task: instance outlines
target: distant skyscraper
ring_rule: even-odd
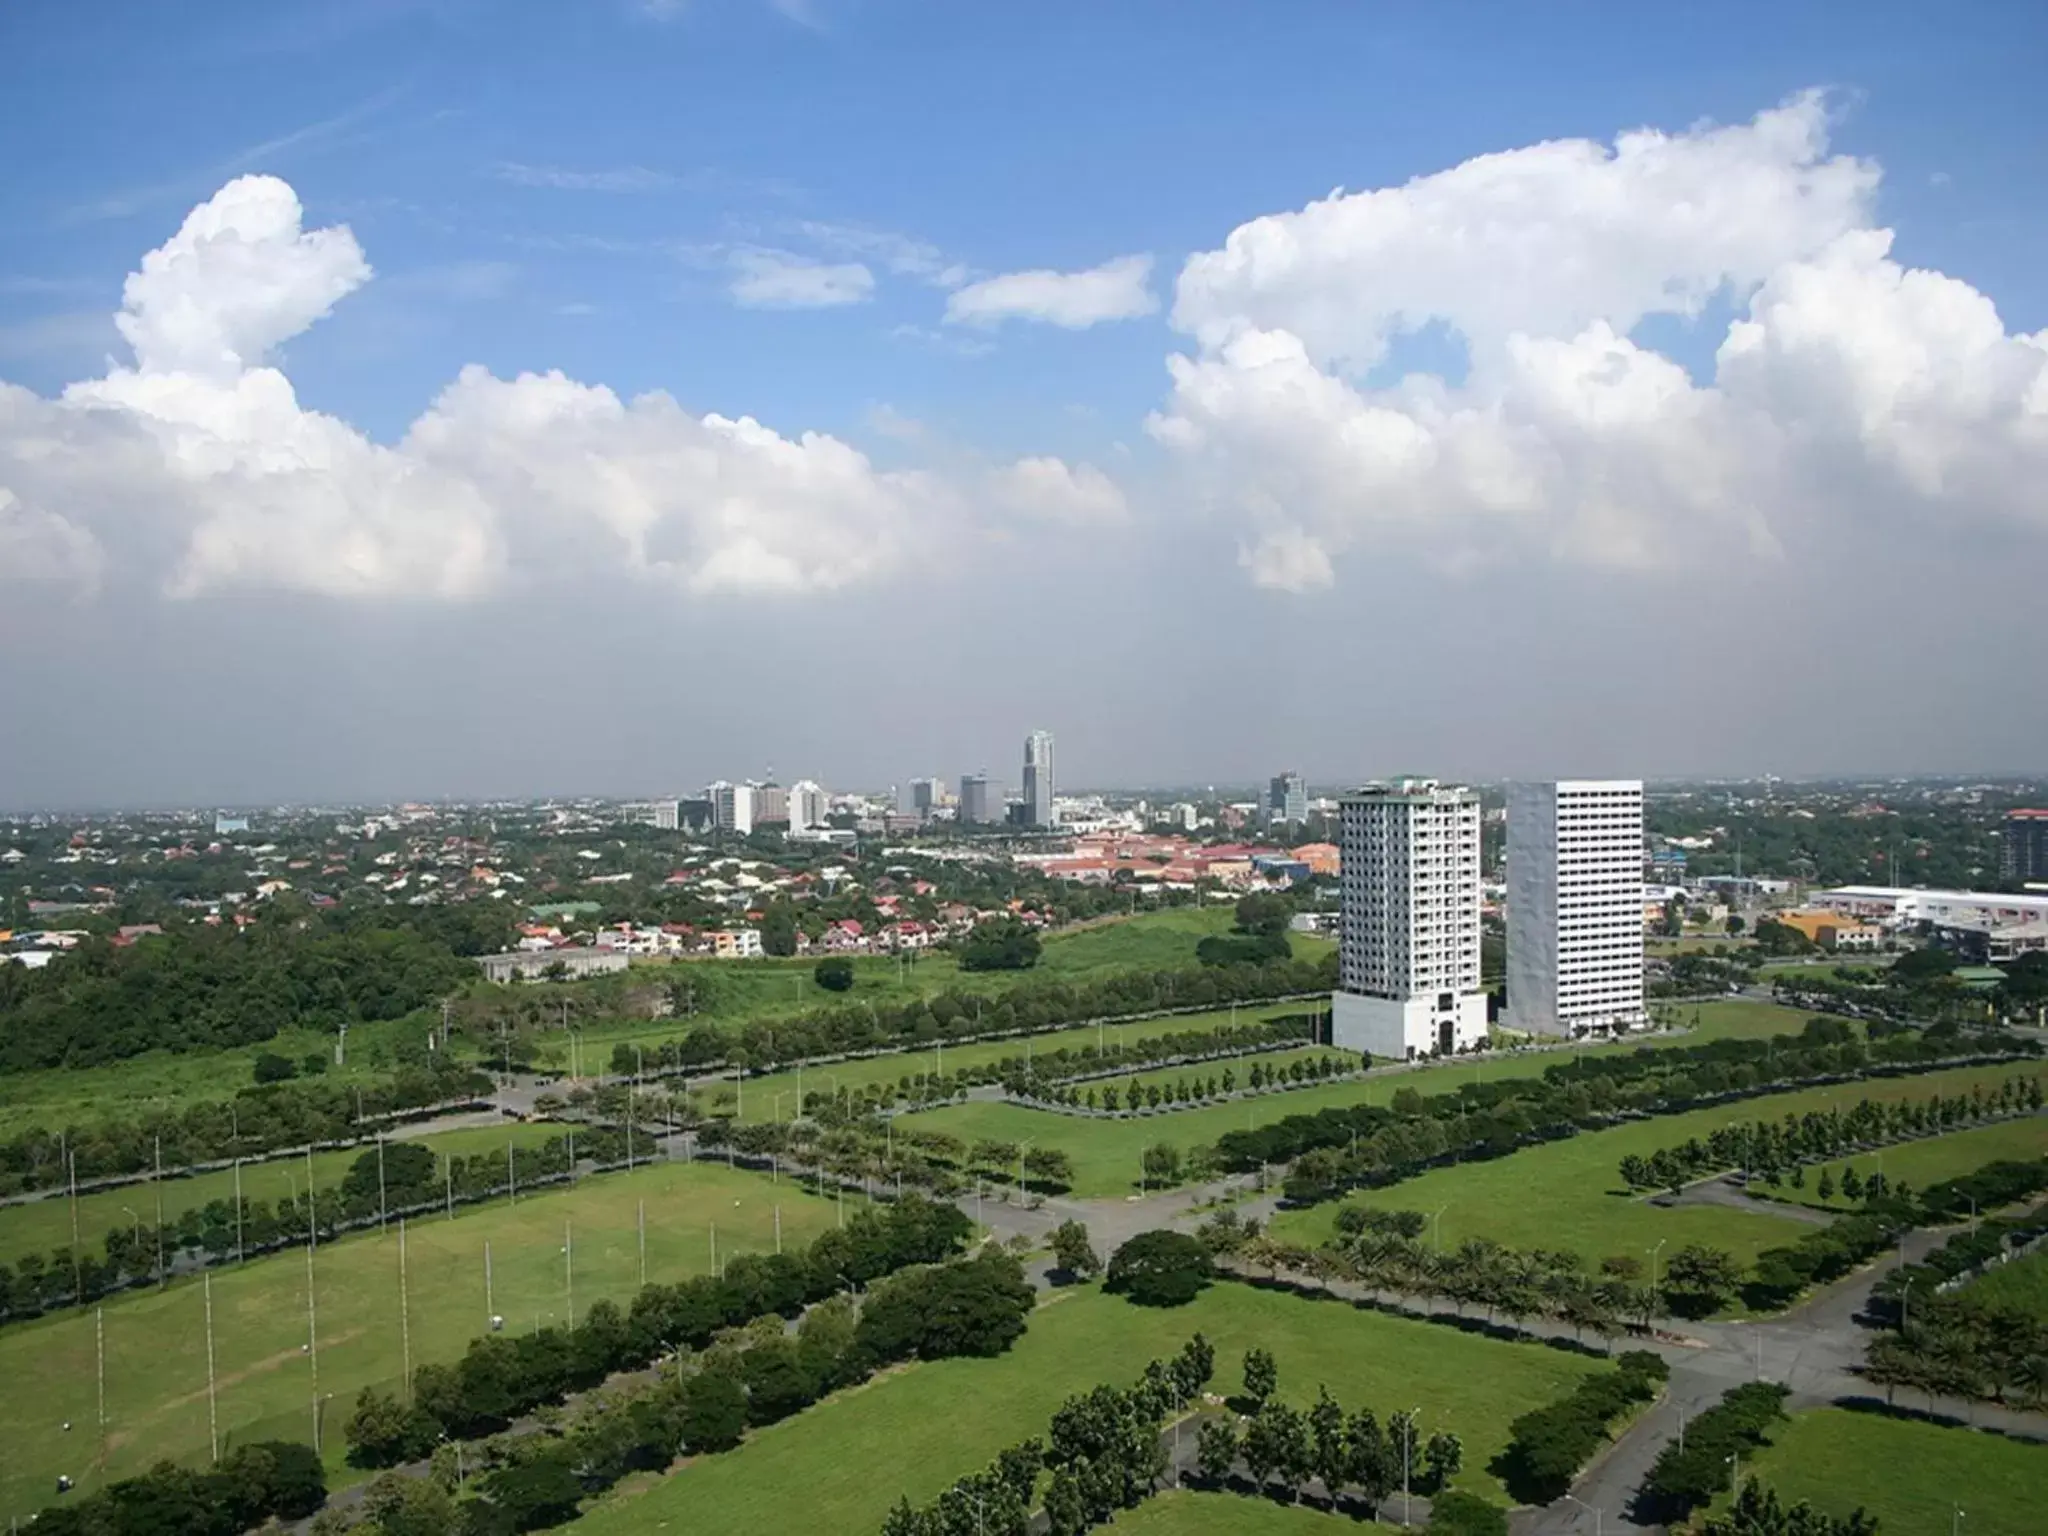
[[[2007,813],[2001,831],[2001,875],[2008,884],[2020,885],[2032,882],[2048,882],[2048,809],[2015,809]]]
[[[811,780],[802,780],[790,787],[788,809],[791,831],[804,831],[824,826],[827,818],[827,797],[821,786]]]
[[[1269,826],[1300,825],[1306,823],[1308,812],[1308,797],[1304,778],[1301,774],[1289,771],[1270,779],[1267,801],[1267,821]]]
[[[1027,823],[1035,827],[1055,826],[1054,740],[1051,731],[1033,731],[1026,739],[1021,783]]]
[[[787,823],[790,819],[790,792],[785,788],[772,782],[754,786],[753,820],[757,824]]]
[[[751,833],[753,825],[753,788],[749,785],[717,781],[707,787],[706,798],[711,802],[714,826],[719,830],[744,835]]]
[[[927,777],[912,780],[900,808],[906,813],[915,815],[922,820],[929,820],[941,797],[940,781]]]
[[[1339,1047],[1397,1059],[1462,1048],[1486,1038],[1487,1008],[1480,977],[1480,806],[1476,792],[1426,779],[1405,779],[1367,787],[1341,798],[1341,917],[1338,989],[1333,997],[1332,1040]]]
[[[1000,820],[1001,804],[1000,789],[991,785],[987,773],[962,775],[959,790],[959,822],[964,825],[985,825]]]
[[[1512,785],[1507,801],[1507,1007],[1514,1028],[1541,1034],[1571,1036],[1634,1027],[1644,1020],[1644,807],[1641,781],[1563,781]]]

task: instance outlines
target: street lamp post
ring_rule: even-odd
[[[1595,1536],[1601,1536],[1603,1518],[1601,1509],[1591,1505],[1573,1495],[1567,1493],[1563,1496],[1569,1501],[1594,1514],[1595,1518]]]
[[[1409,1412],[1404,1421],[1403,1454],[1403,1528],[1410,1524],[1411,1507],[1410,1486],[1413,1444],[1416,1425],[1421,1410],[1418,1406]]]

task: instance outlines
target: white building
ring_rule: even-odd
[[[1480,807],[1476,792],[1423,779],[1402,779],[1344,795],[1340,802],[1342,890],[1338,989],[1333,997],[1332,1042],[1342,1048],[1396,1059],[1465,1049],[1487,1038],[1487,1005],[1480,978]]]
[[[824,826],[827,818],[827,797],[821,786],[814,781],[802,780],[791,786],[789,791],[788,816],[792,833]]]
[[[1055,808],[1054,740],[1051,731],[1033,731],[1026,739],[1021,782],[1026,821],[1030,826],[1044,828],[1058,824]]]
[[[753,788],[749,785],[718,781],[707,787],[706,796],[711,805],[713,824],[717,829],[743,835],[751,833],[753,825]]]
[[[1612,1033],[1644,1022],[1644,813],[1641,781],[1578,781],[1513,784],[1507,798],[1507,1007],[1513,1027],[1533,1033],[1568,1036]]]

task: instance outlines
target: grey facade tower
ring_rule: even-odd
[[[984,773],[962,775],[959,787],[959,808],[958,821],[963,825],[986,825],[1000,820],[1001,794]]]
[[[1614,1033],[1640,1026],[1644,1020],[1644,795],[1640,780],[1579,780],[1513,784],[1507,795],[1507,1012],[1512,1027],[1536,1034],[1568,1037]]]
[[[1289,771],[1273,777],[1269,783],[1266,820],[1269,826],[1304,825],[1308,818],[1308,797],[1305,781],[1301,773]]]
[[[1044,828],[1055,825],[1054,799],[1055,793],[1054,760],[1054,740],[1051,731],[1033,731],[1025,740],[1021,785],[1026,818],[1031,826]]]

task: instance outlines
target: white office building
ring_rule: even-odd
[[[1026,739],[1022,772],[1022,795],[1027,823],[1034,827],[1046,828],[1056,825],[1054,761],[1054,740],[1051,731],[1033,731]]]
[[[820,785],[811,780],[802,780],[791,786],[788,793],[788,816],[792,833],[824,827],[828,811],[826,794]]]
[[[1640,1026],[1644,1020],[1644,813],[1641,781],[1581,780],[1511,785],[1507,809],[1507,1017],[1514,1029],[1566,1037],[1613,1033]]]
[[[1487,1038],[1487,1005],[1480,972],[1480,805],[1476,792],[1426,779],[1404,779],[1367,787],[1340,798],[1341,911],[1338,989],[1333,996],[1332,1039],[1341,1048],[1397,1059],[1467,1049]]]
[[[718,781],[707,787],[706,796],[711,805],[713,825],[719,830],[744,835],[751,833],[754,819],[754,791],[751,785]]]

